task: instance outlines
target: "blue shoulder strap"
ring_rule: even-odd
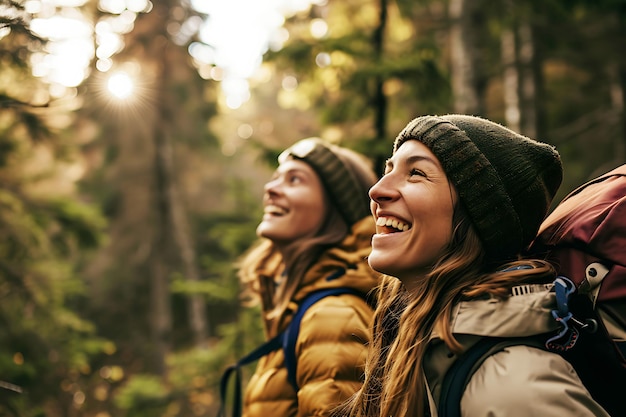
[[[445,374],[439,399],[438,412],[438,417],[461,417],[460,402],[466,386],[480,359],[486,357],[489,351],[502,340],[495,338],[485,337],[471,347],[459,357]]]
[[[226,417],[226,412],[225,407],[227,398],[226,394],[230,378],[235,375],[233,404],[232,411],[232,417],[240,417],[242,413],[241,370],[242,366],[249,364],[278,349],[283,348],[285,357],[285,363],[288,373],[288,379],[296,391],[298,390],[296,378],[297,361],[295,351],[295,347],[297,339],[299,333],[300,323],[304,314],[314,303],[327,296],[345,294],[352,294],[364,297],[363,293],[351,288],[343,288],[339,287],[320,290],[311,293],[304,298],[300,304],[298,309],[287,329],[268,341],[264,343],[242,358],[234,364],[227,367],[220,380],[220,407],[217,414],[218,417]]]
[[[474,372],[488,356],[507,346],[515,344],[519,344],[519,342],[505,341],[505,339],[493,337],[484,337],[473,345],[466,351],[461,354],[446,373],[442,382],[442,387],[438,405],[438,417],[461,417],[460,402],[466,386]],[[504,272],[522,269],[533,269],[532,265],[526,264],[522,264],[500,271]],[[496,348],[497,344],[501,344],[500,348]]]
[[[297,361],[295,349],[300,327],[300,323],[306,311],[314,304],[322,298],[333,295],[350,294],[356,295],[360,297],[364,297],[363,293],[351,288],[346,288],[339,287],[320,290],[310,293],[301,303],[297,311],[288,327],[283,333],[282,345],[285,357],[285,363],[288,373],[288,380],[296,391],[300,390],[296,381],[297,365]]]
[[[509,346],[524,345],[545,349],[543,343],[537,338],[528,337],[510,338],[484,337],[460,355],[447,372],[444,377],[438,405],[438,417],[461,417],[461,400],[466,386],[474,373],[490,355],[500,351]]]
[[[218,417],[225,417],[226,393],[231,376],[235,376],[232,413],[232,417],[240,417],[242,412],[241,371],[241,367],[257,360],[271,352],[278,349],[282,346],[283,332],[270,340],[264,343],[242,358],[234,364],[227,367],[220,380],[220,407],[217,414]]]

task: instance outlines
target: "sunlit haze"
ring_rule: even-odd
[[[192,0],[192,4],[195,9],[209,16],[201,28],[200,39],[203,43],[211,46],[190,45],[190,53],[199,64],[215,65],[221,71],[200,72],[203,77],[220,80],[227,106],[234,109],[249,99],[249,89],[248,80],[261,66],[263,54],[270,48],[279,49],[289,36],[281,29],[286,16],[290,16],[299,11],[308,9],[316,1],[306,0],[234,0],[224,1]]]
[[[199,27],[199,42],[192,43],[188,48],[202,78],[219,81],[227,106],[235,110],[250,98],[249,80],[260,69],[263,55],[268,49],[279,49],[288,38],[288,34],[283,27],[285,18],[308,8],[313,4],[322,4],[325,0],[191,0],[192,8],[208,16],[204,22],[191,22],[188,26]],[[88,0],[30,0],[25,3],[26,11],[34,15],[31,26],[35,33],[50,40],[45,51],[32,55],[33,73],[47,81],[62,95],[62,89],[79,86],[88,75],[94,58],[96,70],[105,73],[124,63],[116,62],[115,57],[124,47],[123,35],[132,31],[138,13],[150,13],[153,4],[148,0],[98,0],[98,8],[108,14],[93,23],[76,7],[84,5]],[[116,74],[108,77],[106,89],[116,98],[126,98],[133,93],[133,84],[131,80]],[[312,27],[312,32],[325,32],[324,22],[320,21]]]
[[[41,77],[50,83],[68,87],[74,87],[79,85],[87,75],[88,66],[94,54],[93,39],[93,32],[91,26],[78,9],[70,8],[64,8],[61,12],[55,11],[54,7],[50,8],[51,2],[41,2],[36,18],[32,20],[30,27],[37,34],[50,40],[46,46],[46,53],[36,53],[31,56],[34,75]],[[34,3],[39,2],[28,2],[30,9],[35,9]]]

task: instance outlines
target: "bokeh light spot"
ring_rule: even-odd
[[[110,93],[115,97],[119,99],[125,99],[131,96],[133,92],[134,88],[134,84],[131,78],[127,73],[123,72],[116,72],[109,77],[107,84],[107,88]]]

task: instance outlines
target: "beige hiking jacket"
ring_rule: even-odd
[[[608,415],[591,397],[571,365],[559,355],[541,349],[523,345],[510,346],[488,357],[472,376],[461,399],[461,416],[466,417],[561,417],[565,416],[590,417],[604,417]],[[526,337],[554,331],[559,327],[550,312],[556,306],[554,294],[540,286],[533,286],[534,292],[528,294],[512,296],[505,301],[487,299],[462,302],[456,307],[452,320],[453,333],[466,348],[484,336],[511,337]],[[431,393],[431,417],[437,417],[436,406],[439,399],[443,377],[456,358],[436,336],[432,341],[426,356],[424,367]]]

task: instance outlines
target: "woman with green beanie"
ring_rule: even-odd
[[[251,417],[323,416],[358,390],[363,379],[363,369],[373,313],[366,297],[378,283],[379,274],[370,269],[366,260],[375,226],[369,211],[368,189],[378,180],[368,161],[361,155],[346,148],[333,145],[317,138],[310,138],[299,141],[279,156],[279,165],[264,189],[264,215],[256,231],[262,240],[244,257],[240,271],[240,278],[261,303],[266,336],[269,340],[286,329],[307,296],[319,290],[338,288],[350,289],[353,293],[325,297],[307,309],[301,321],[295,349],[296,373],[291,384],[284,351],[279,349],[260,359],[255,373],[248,384],[244,395],[243,416]]]
[[[339,413],[355,417],[375,417],[438,416],[444,377],[462,353],[487,336],[506,339],[542,337],[555,332],[560,326],[550,313],[556,308],[555,295],[549,288],[556,275],[552,266],[544,261],[519,258],[534,237],[562,180],[562,168],[559,155],[553,147],[522,136],[500,125],[478,117],[458,115],[420,117],[410,122],[397,137],[383,176],[370,190],[371,208],[376,223],[369,263],[374,270],[386,274],[381,285],[363,387]],[[514,344],[488,356],[474,372],[462,391],[459,414],[464,417],[607,416],[606,412],[593,400],[570,364],[558,354],[531,344]]]

